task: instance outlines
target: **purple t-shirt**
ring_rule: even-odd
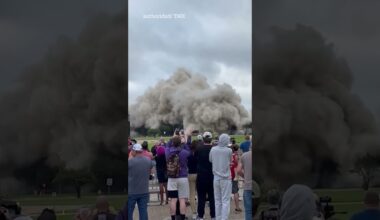
[[[178,178],[183,178],[188,176],[188,168],[187,164],[188,162],[188,158],[191,154],[189,144],[185,144],[180,147],[177,148],[173,146],[171,141],[170,140],[167,144],[165,152],[166,157],[167,161],[171,155],[175,153],[179,152],[180,165],[180,169]]]
[[[156,149],[157,156],[160,156],[165,154],[165,146],[158,146]]]

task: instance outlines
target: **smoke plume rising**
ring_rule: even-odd
[[[39,62],[27,69],[14,87],[0,96],[0,167],[6,167],[7,172],[0,173],[0,178],[8,178],[15,169],[25,167],[45,157],[49,166],[61,166],[73,169],[78,169],[90,166],[100,148],[112,152],[118,152],[126,144],[127,116],[127,77],[126,64],[127,60],[125,20],[125,12],[116,16],[100,15],[91,20],[76,40],[62,37],[53,45],[49,49],[45,57]]]
[[[208,83],[205,77],[191,73],[183,69],[180,69],[167,80],[161,80],[153,87],[148,89],[143,96],[138,97],[136,103],[129,107],[131,126],[136,128],[144,126],[148,128],[158,128],[161,123],[172,124],[182,124],[186,127],[190,126],[197,129],[209,129],[217,131],[227,131],[232,125],[240,128],[244,125],[248,124],[251,120],[248,113],[241,104],[241,98],[229,84],[217,85],[213,89]]]
[[[345,173],[352,168],[354,159],[367,153],[378,153],[379,142],[375,119],[357,96],[351,92],[353,78],[349,67],[345,60],[336,55],[334,45],[326,42],[319,32],[309,26],[297,25],[295,29],[289,30],[278,28],[273,28],[271,39],[265,42],[260,39],[255,39],[253,91],[254,115],[253,122],[255,139],[257,148],[254,152],[255,171],[267,181],[276,183],[286,187],[291,183],[304,182],[314,186],[330,186],[339,172]]]

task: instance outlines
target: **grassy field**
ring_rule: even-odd
[[[97,195],[93,194],[84,196],[80,199],[75,198],[75,195],[64,195],[55,197],[49,196],[23,196],[13,197],[12,199],[18,202],[26,210],[31,207],[36,207],[40,209],[37,213],[43,210],[42,209],[47,207],[57,210],[58,220],[72,220],[74,216],[74,212],[80,207],[86,207],[93,208]],[[347,212],[347,214],[341,214],[335,215],[333,219],[342,220],[348,220],[352,214],[362,209],[363,208],[362,201],[365,192],[360,189],[319,189],[313,191],[320,196],[330,196],[332,199],[332,204],[337,212]],[[114,210],[120,210],[124,205],[127,199],[127,195],[112,195],[108,198]],[[145,140],[149,142],[149,148],[151,148],[160,137],[139,137],[135,139],[140,143]],[[244,141],[244,136],[240,135],[233,136],[239,144]],[[373,190],[380,193],[380,188],[372,189]],[[172,137],[164,137],[167,142]],[[32,217],[36,220],[36,213]],[[265,207],[265,203],[261,208]]]
[[[157,141],[161,138],[159,137],[154,137],[148,136],[146,137],[136,137],[135,139],[140,143],[144,142],[142,141],[147,141],[149,149],[151,149],[151,148],[155,143]],[[245,135],[231,135],[231,137],[234,137],[237,143],[241,144],[244,140]],[[167,141],[172,137],[167,136],[162,138],[166,139],[164,140]],[[195,138],[194,136],[193,138]]]
[[[12,199],[18,202],[23,208],[23,210],[29,210],[33,207],[38,210],[37,214],[44,208],[52,208],[57,210],[58,220],[73,220],[73,213],[80,207],[86,207],[93,208],[97,195],[88,195],[84,196],[80,199],[76,199],[74,195],[63,195],[58,197],[46,196],[23,196],[13,197]],[[363,208],[362,201],[364,195],[364,191],[359,189],[320,189],[314,191],[320,196],[330,196],[332,199],[332,205],[334,205],[336,211],[341,212],[349,212],[346,214],[341,214],[334,216],[334,219],[343,220],[349,219],[352,214]],[[110,203],[115,210],[118,210],[122,208],[126,201],[127,197],[126,195],[111,195],[109,198]],[[380,189],[371,189],[380,193]],[[33,214],[34,219],[36,219],[36,214]]]
[[[363,203],[363,198],[365,193],[363,190],[359,189],[344,189],[340,190],[334,189],[324,189],[322,190],[315,190],[316,193],[320,196],[330,196],[332,199],[333,204],[337,212],[349,212],[346,214],[342,214],[336,215],[336,219],[342,220],[345,219],[349,219],[353,213],[354,213],[364,208]],[[376,188],[374,189],[370,189],[377,192],[380,193],[380,188]]]
[[[313,191],[320,197],[328,196],[332,198],[332,202],[331,205],[333,205],[336,212],[346,212],[346,214],[337,214],[330,219],[343,220],[349,220],[352,214],[363,209],[364,207],[362,202],[365,192],[360,189],[318,189]],[[380,193],[380,188],[370,189],[379,193]]]
[[[97,196],[96,194],[83,196],[81,199],[77,199],[74,195],[63,195],[54,197],[49,195],[41,196],[32,196],[34,195],[26,196],[17,196],[10,199],[17,202],[22,207],[23,211],[30,215],[35,219],[37,218],[37,214],[41,212],[45,208],[50,208],[56,210],[58,218],[58,220],[73,220],[74,214],[79,208],[84,207],[93,209],[96,201]],[[112,210],[119,211],[126,203],[127,199],[127,195],[111,195],[107,196],[112,207]]]
[[[363,207],[362,202],[364,194],[364,191],[359,189],[319,189],[314,191],[320,196],[328,196],[332,198],[332,204],[334,207],[336,212],[347,212],[347,214],[336,214],[332,219],[345,220],[349,219],[352,214],[362,209]],[[139,137],[135,139],[137,139],[140,144],[143,141],[148,141],[149,147],[150,149],[154,144],[160,137]],[[244,141],[244,135],[233,135],[238,144]],[[164,137],[167,142],[171,137]],[[373,189],[376,191],[380,193],[380,189]]]

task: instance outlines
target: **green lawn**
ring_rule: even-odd
[[[331,205],[333,205],[336,212],[347,212],[347,214],[337,214],[330,219],[343,220],[349,220],[352,214],[364,208],[362,202],[365,192],[360,189],[318,189],[313,191],[319,196],[328,196],[332,198],[332,202]],[[380,188],[370,189],[380,193]],[[267,205],[262,204],[259,210],[261,210]]]
[[[337,212],[348,212],[348,214],[342,214],[336,215],[336,219],[342,220],[345,219],[349,219],[352,215],[354,213],[364,208],[362,201],[365,194],[365,191],[364,191],[360,189],[344,189],[340,190],[332,189],[323,189],[321,190],[315,190],[316,193],[320,196],[330,196],[332,199],[333,204]],[[374,188],[373,191],[380,193],[380,188]]]
[[[45,195],[47,196],[38,196],[16,197],[12,199],[16,201],[22,206],[32,206],[36,205],[47,206],[52,206],[73,205],[91,205],[95,203],[97,196],[98,195],[88,195],[84,196],[80,199],[78,199],[73,195],[67,195],[54,197]],[[116,208],[120,208],[125,204],[127,196],[125,195],[109,195],[111,196],[107,196],[111,204]]]
[[[341,212],[349,212],[346,214],[341,214],[334,216],[334,219],[343,220],[349,219],[352,214],[362,209],[363,208],[362,201],[365,191],[358,189],[319,189],[314,191],[320,196],[330,196],[332,199],[332,205],[334,205],[336,211]],[[93,207],[96,200],[97,194],[83,196],[81,199],[76,199],[74,195],[64,195],[55,197],[49,196],[18,196],[11,198],[18,202],[22,207],[41,206],[41,212],[44,207],[52,208],[62,206]],[[110,203],[115,210],[121,209],[127,200],[127,195],[112,195],[108,196]],[[69,208],[63,211],[61,210],[57,212],[58,220],[69,220],[73,219],[73,214],[77,209],[77,208],[70,210]],[[373,190],[380,193],[380,188],[372,189]],[[36,219],[36,215],[32,217]]]
[[[134,138],[140,143],[144,142],[142,141],[147,141],[148,143],[149,148],[150,150],[153,145],[155,145],[153,144],[161,138],[158,135],[155,139],[155,137],[148,136],[146,137],[140,137]],[[238,144],[239,144],[243,142],[245,137],[244,135],[231,135],[232,138],[233,136]],[[167,141],[172,137],[162,137],[166,140],[164,141]],[[195,138],[194,136],[193,138]]]
[[[95,203],[96,201],[97,195],[93,194],[84,196],[80,199],[78,199],[73,195],[63,195],[54,197],[46,195],[44,196],[35,196],[31,195],[27,196],[17,196],[10,198],[14,201],[18,202],[21,207],[24,207],[24,210],[29,208],[32,206],[42,206],[38,209],[37,207],[38,213],[44,209],[42,208],[49,208],[53,209],[57,211],[58,220],[73,220],[74,214],[78,209],[80,207],[94,208]],[[107,197],[111,205],[113,210],[117,211],[121,209],[125,204],[127,200],[127,195],[111,195]],[[31,216],[36,220],[37,216]]]

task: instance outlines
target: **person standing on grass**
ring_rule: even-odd
[[[351,220],[378,220],[380,219],[380,215],[379,204],[380,206],[379,193],[369,191],[365,194],[364,201],[365,210],[362,211],[353,215],[351,218]]]
[[[161,206],[164,202],[164,192],[166,196],[166,202],[164,203],[168,204],[167,184],[168,179],[166,169],[167,169],[166,165],[165,146],[162,145],[162,143],[159,143],[156,148],[156,158],[155,156],[156,166],[157,178],[159,183],[160,193],[160,204]]]
[[[230,142],[230,138],[227,134],[223,134],[219,136],[218,145],[211,149],[209,159],[212,164],[212,168],[214,177],[213,185],[214,184],[215,209],[216,213],[216,220],[228,220],[230,211],[230,200],[232,188],[232,184],[230,166],[232,155],[232,150],[228,146]]]
[[[142,145],[141,145],[143,149],[143,155],[149,159],[152,160],[154,159],[153,154],[149,151],[148,147],[148,143],[147,141],[143,141]]]
[[[190,197],[189,199],[190,203],[190,207],[192,211],[193,215],[193,219],[196,219],[197,214],[196,210],[195,199],[196,189],[197,169],[197,160],[196,149],[197,151],[199,141],[197,140],[193,140],[191,144],[191,153],[188,159],[188,169],[189,177],[188,175],[190,190]]]
[[[151,153],[152,153],[154,159],[157,155],[157,148],[160,144],[159,140],[158,142],[157,140],[154,145],[151,149]]]
[[[187,139],[187,135],[180,133],[179,135],[175,134],[171,141],[168,142],[168,146],[166,148],[167,173],[168,175],[168,185],[167,189],[170,200],[170,211],[171,219],[175,220],[176,216],[177,206],[177,202],[179,199],[180,210],[180,214],[181,220],[185,220],[186,210],[186,202],[189,197],[188,167],[188,158],[191,154],[189,144],[191,138]]]
[[[143,155],[143,150],[141,144],[135,144],[132,149],[133,158],[128,161],[128,220],[133,220],[133,214],[136,203],[138,205],[139,213],[139,220],[148,220],[148,214],[147,205],[149,201],[149,178],[151,170],[153,167],[153,162]]]
[[[251,146],[251,138],[248,134],[246,137],[245,135],[245,141],[240,144],[240,148],[242,152],[243,153],[248,152],[250,150]]]
[[[230,166],[231,171],[232,187],[232,194],[234,195],[235,211],[238,212],[242,212],[242,211],[239,205],[239,192],[238,177],[236,174],[236,168],[237,170],[239,160],[238,155],[239,146],[236,144],[235,140],[232,140],[231,148],[233,152],[232,157],[231,165]]]
[[[116,216],[116,215],[111,212],[110,204],[105,196],[100,196],[97,198],[96,205],[96,213],[93,219],[94,220],[101,220],[99,219],[106,220],[115,220]]]
[[[211,219],[215,219],[215,206],[214,193],[213,180],[212,165],[209,159],[210,152],[212,147],[212,136],[211,132],[204,132],[203,137],[203,141],[199,148],[196,150],[197,162],[197,175],[196,186],[197,190],[198,206],[197,210],[198,214],[198,219],[203,220],[205,211],[206,199],[207,196],[209,200],[209,204]]]
[[[243,195],[245,214],[245,220],[251,220],[253,215],[252,208],[252,185],[253,187],[252,180],[252,151],[250,150],[242,155],[240,162],[237,169],[238,174],[244,178],[244,195]]]

